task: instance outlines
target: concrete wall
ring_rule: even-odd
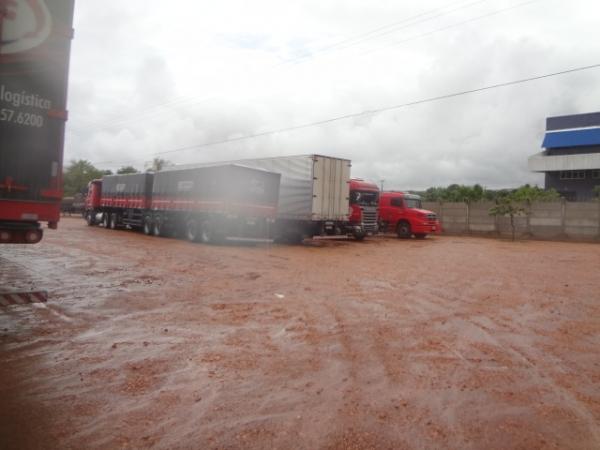
[[[600,240],[600,202],[571,202],[559,201],[557,202],[535,202],[529,205],[525,204],[520,205],[527,211],[524,215],[515,218],[516,234],[520,237],[550,239]],[[436,212],[442,223],[443,232],[454,234],[481,234],[511,236],[510,217],[494,217],[489,214],[489,209],[494,206],[494,202],[460,203],[423,202],[423,208]]]

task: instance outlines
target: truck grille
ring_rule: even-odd
[[[427,214],[427,218],[426,216],[427,221],[436,221],[437,219],[437,215],[435,213],[434,213]]]
[[[373,232],[377,231],[377,221],[378,217],[377,208],[372,208],[362,207],[362,224],[364,229],[369,232]]]

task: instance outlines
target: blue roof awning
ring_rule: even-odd
[[[576,147],[583,146],[587,146],[600,145],[600,128],[588,129],[572,130],[547,132],[542,145],[543,148]]]

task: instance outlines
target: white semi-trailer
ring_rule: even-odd
[[[297,242],[304,238],[322,235],[333,235],[354,234],[358,231],[349,226],[349,189],[351,164],[350,160],[314,154],[306,155],[287,156],[253,159],[245,159],[227,162],[281,174],[277,214],[273,229],[274,237],[278,241]],[[217,163],[176,166],[163,170],[211,165],[224,163]]]

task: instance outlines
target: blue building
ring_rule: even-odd
[[[600,112],[564,116],[550,117],[546,119],[546,132],[542,146],[544,151],[530,157],[528,163],[529,169],[536,172],[545,172],[545,189],[555,188],[565,199],[573,201],[582,201],[591,200],[594,196],[593,191],[595,186],[600,186]]]

